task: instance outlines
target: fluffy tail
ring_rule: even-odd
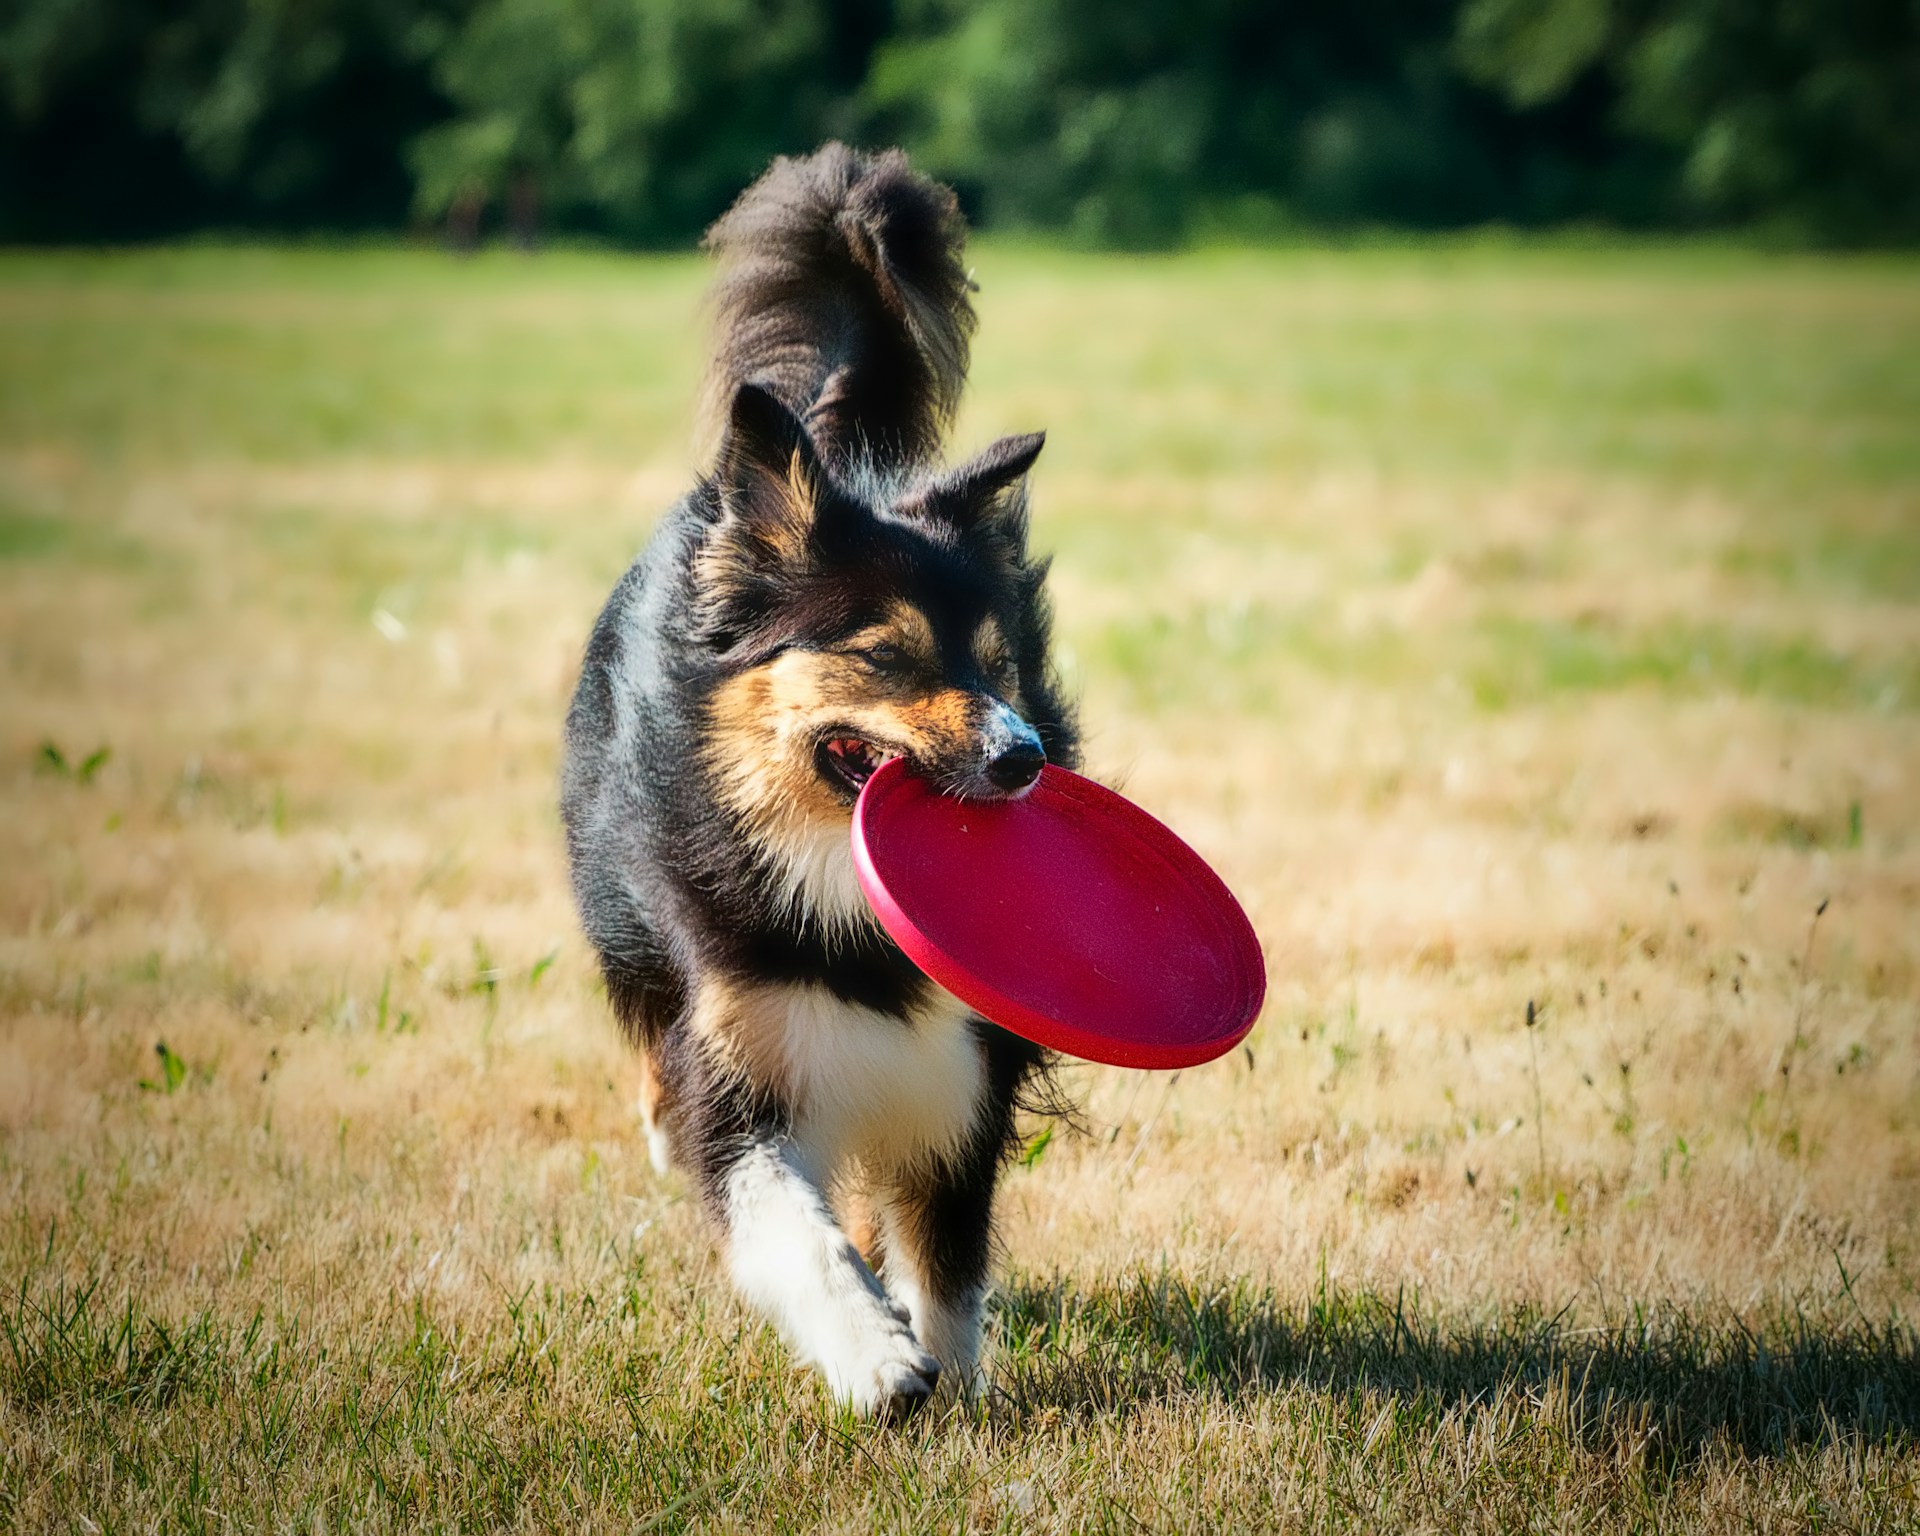
[[[727,403],[743,382],[767,388],[805,423],[825,459],[835,464],[863,454],[888,467],[934,459],[960,399],[975,321],[962,254],[965,232],[952,191],[913,172],[899,149],[870,156],[831,142],[807,158],[780,158],[708,232],[706,243],[722,263],[716,286],[717,349],[708,389],[710,419],[724,421]]]

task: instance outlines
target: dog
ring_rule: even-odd
[[[897,1420],[934,1396],[977,1394],[997,1176],[1018,1143],[1016,1117],[1045,1082],[1045,1052],[983,1019],[919,971],[881,930],[860,892],[851,858],[850,815],[866,778],[894,756],[948,794],[991,801],[1025,794],[1047,763],[1076,764],[1078,731],[1052,666],[1045,562],[1029,555],[1027,480],[1044,435],[1007,436],[955,466],[940,457],[965,379],[974,320],[959,209],[951,191],[915,173],[899,150],[869,155],[832,143],[807,158],[780,158],[711,229],[717,345],[706,393],[719,440],[710,469],[663,519],[598,616],[567,720],[561,803],[575,897],[616,1017],[641,1054],[641,1111],[656,1166],[677,1165],[700,1191],[739,1291],[858,1414]]]

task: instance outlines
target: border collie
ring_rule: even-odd
[[[667,514],[598,617],[567,721],[562,797],[574,892],[618,1019],[642,1055],[642,1114],[655,1164],[680,1166],[701,1193],[740,1291],[857,1412],[898,1419],[936,1393],[977,1390],[996,1176],[1016,1144],[1015,1114],[1045,1077],[1043,1051],[982,1019],[920,972],[880,929],[859,891],[850,853],[850,814],[864,781],[896,755],[947,794],[979,800],[1021,796],[1048,762],[1075,763],[1078,736],[1050,664],[1044,562],[1028,556],[1026,479],[1043,435],[1010,436],[951,466],[941,448],[964,382],[973,323],[962,224],[952,192],[914,173],[898,150],[869,156],[832,143],[807,158],[778,160],[711,230],[718,335],[708,394],[718,445],[710,470]]]

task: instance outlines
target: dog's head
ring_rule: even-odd
[[[828,895],[806,868],[844,862],[847,821],[860,788],[882,762],[899,755],[944,791],[967,798],[1006,798],[1026,793],[1043,767],[1057,712],[1047,674],[1047,622],[1039,566],[1026,556],[1024,476],[1043,446],[1040,434],[1002,439],[970,462],[902,487],[882,485],[857,470],[829,473],[802,423],[769,394],[745,385],[734,399],[713,485],[720,510],[693,562],[698,643],[715,668],[702,755],[741,828],[816,898]]]

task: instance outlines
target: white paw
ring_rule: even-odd
[[[883,1324],[879,1319],[833,1358],[820,1361],[831,1394],[863,1417],[899,1422],[934,1396],[941,1374],[940,1362],[919,1345],[909,1328],[889,1315]]]
[[[915,1338],[941,1361],[940,1400],[976,1401],[984,1388],[984,1373],[980,1365],[983,1325],[983,1295],[978,1290],[946,1301],[935,1301],[906,1273],[889,1277],[889,1282],[900,1294],[908,1316]]]

